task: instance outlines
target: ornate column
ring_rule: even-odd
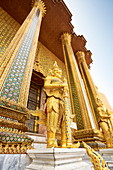
[[[34,60],[37,47],[38,40],[40,29],[42,18],[44,16],[45,12],[45,6],[42,0],[36,0],[30,13],[22,25],[13,39],[11,43],[8,47],[4,55],[1,60],[1,67],[0,72],[1,78],[0,83],[1,81],[0,88],[0,134],[1,138],[0,153],[25,153],[26,151],[30,146],[32,142],[32,140],[24,134],[24,131],[27,131],[27,126],[26,128],[25,121],[30,118],[29,117],[29,112],[27,108],[27,103],[29,91],[30,82],[32,73]]]
[[[83,79],[85,86],[87,94],[89,100],[93,115],[97,128],[98,128],[97,119],[96,121],[97,117],[97,98],[98,94],[96,90],[96,88],[93,82],[92,78],[88,69],[88,67],[86,63],[85,57],[85,53],[82,51],[78,51],[76,54],[76,55],[78,59],[79,65]],[[95,114],[96,112],[96,116]]]
[[[27,104],[28,95],[33,66],[36,51],[37,47],[38,40],[41,23],[42,17],[45,13],[45,7],[43,1],[39,0],[36,0],[30,13],[20,28],[9,46],[4,55],[1,62],[2,62],[1,69],[1,86],[0,84],[1,97],[7,100],[12,101],[26,108]]]
[[[91,127],[91,126],[90,122],[86,105],[83,94],[80,81],[80,74],[79,72],[77,63],[72,49],[71,42],[71,35],[68,33],[64,33],[61,37],[63,49],[65,62],[67,75],[69,88],[70,92],[70,96],[72,105],[73,111],[76,115],[76,119],[77,125],[78,130],[83,129],[90,129]]]

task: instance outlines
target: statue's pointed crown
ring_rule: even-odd
[[[53,70],[59,70],[59,68],[57,62],[55,61],[53,66]]]
[[[50,71],[49,71],[51,75],[54,75],[56,71],[60,73],[62,73],[62,71],[58,66],[57,62],[55,60],[52,71],[50,68]]]

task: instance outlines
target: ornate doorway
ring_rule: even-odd
[[[41,94],[42,88],[44,84],[43,76],[44,77],[41,73],[40,73],[33,71],[31,82],[30,87],[28,101],[28,106],[27,106],[29,110],[36,110],[40,109],[40,104]],[[38,117],[35,117],[31,115],[29,120],[26,123],[29,132],[33,132],[38,133],[38,126],[35,122],[36,119],[38,119]]]

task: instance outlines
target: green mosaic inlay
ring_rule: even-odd
[[[38,20],[38,16],[36,15],[33,20],[24,39],[15,58],[14,62],[10,70],[3,87],[1,94],[1,96],[6,98],[10,98],[11,101],[12,99],[17,102],[19,97],[19,94],[21,89],[21,85],[23,80],[24,74],[26,67],[26,65],[30,51],[32,44],[32,42],[36,28],[36,27]]]
[[[77,126],[78,131],[79,130],[84,129],[84,128],[81,112],[80,105],[78,100],[77,89],[77,84],[74,83],[74,79],[72,75],[72,68],[69,61],[68,54],[66,46],[64,46],[66,56],[67,64],[68,62],[67,66],[68,64],[68,69],[70,82],[72,95],[74,106],[76,116]]]
[[[15,133],[11,132],[0,131],[0,140],[1,142],[14,143],[19,143],[17,142],[24,143],[32,143],[33,141],[33,139],[32,139],[26,135],[24,134]]]
[[[82,62],[81,65],[85,78],[88,88],[88,89],[92,103],[95,113],[97,121],[99,118],[99,116],[97,112],[97,105],[95,101],[93,93],[88,79],[84,68]]]

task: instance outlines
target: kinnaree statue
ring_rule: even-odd
[[[94,170],[109,170],[109,168],[108,168],[106,163],[102,156],[88,145],[84,142],[82,142],[84,147],[85,148],[87,152],[90,157],[90,161],[94,164],[93,165]]]
[[[104,106],[102,102],[97,95],[97,104],[98,118],[98,123],[100,127],[101,128],[106,142],[106,146],[109,148],[112,148],[113,147],[112,140],[112,132],[113,128],[112,127],[112,123],[110,117],[111,119],[109,111]]]
[[[70,148],[78,148],[80,145],[79,141],[77,144],[72,144],[72,138],[71,129],[70,124],[71,126],[71,120],[73,117],[73,115],[70,110],[70,105],[68,91],[68,87],[66,79],[65,78],[62,82],[62,70],[60,69],[59,68],[56,62],[55,61],[53,68],[50,72],[50,76],[49,74],[45,79],[44,84],[44,90],[45,92],[47,97],[46,102],[46,107],[45,112],[41,111],[42,110],[32,112],[31,110],[31,114],[35,116],[39,116],[40,120],[37,122],[40,124],[46,125],[47,129],[47,147],[49,148],[53,147]],[[59,147],[57,141],[56,137],[56,133],[58,130],[60,128],[61,138],[60,146]]]

